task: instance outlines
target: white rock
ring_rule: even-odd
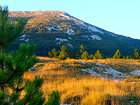
[[[67,34],[70,35],[74,35],[75,33],[75,32],[73,29],[69,29],[68,27]]]
[[[69,47],[73,47],[73,45],[69,43],[67,44]]]
[[[102,40],[102,38],[100,36],[96,35],[92,35],[90,36],[93,40],[97,39],[95,40]]]
[[[140,70],[135,70],[131,72],[130,73],[130,74],[135,75],[140,75]]]
[[[20,40],[25,40],[25,37],[28,36],[30,35],[28,35],[24,34],[20,36]]]
[[[46,27],[48,31],[50,31],[55,28],[53,27]]]
[[[88,25],[90,26],[87,27],[89,31],[96,32],[100,32],[98,33],[104,34],[104,33],[93,26]]]

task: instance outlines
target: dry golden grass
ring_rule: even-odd
[[[110,80],[104,79],[101,77],[90,76],[88,73],[79,72],[77,67],[82,66],[84,65],[78,63],[78,62],[82,62],[82,60],[76,60],[72,59],[68,60],[60,61],[56,59],[53,59],[45,57],[38,57],[40,60],[40,62],[46,62],[44,66],[38,70],[37,71],[27,72],[24,74],[24,78],[32,80],[35,76],[39,76],[44,78],[44,82],[41,88],[44,93],[45,98],[46,96],[46,100],[48,99],[48,95],[50,95],[53,90],[58,90],[61,94],[61,103],[69,103],[75,105],[105,105],[109,104],[114,105],[130,105],[134,103],[134,105],[137,103],[137,105],[139,105],[140,103],[140,83],[119,81]],[[120,64],[125,65],[135,65],[139,66],[139,63],[135,60],[124,60],[104,59],[102,60],[95,60],[83,61],[86,62],[90,62],[101,63],[111,65],[118,65],[118,68]]]

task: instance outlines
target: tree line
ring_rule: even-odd
[[[89,60],[96,59],[103,59],[110,58],[112,57],[108,57],[100,52],[98,49],[95,54],[89,54],[85,49],[82,44],[77,51],[75,52],[77,53],[69,52],[66,46],[64,44],[60,49],[60,51],[57,51],[54,47],[50,52],[49,50],[48,56],[52,58],[60,58],[58,59],[63,60],[69,58],[80,59],[84,60],[88,60],[91,59]],[[135,48],[135,50],[132,54],[127,56],[123,56],[119,50],[119,48],[115,53],[112,58],[115,59],[140,59],[140,53],[137,48],[136,50]]]

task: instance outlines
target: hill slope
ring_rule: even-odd
[[[80,45],[83,45],[90,54],[94,54],[98,49],[102,53],[108,56],[113,56],[117,49],[119,49],[123,55],[127,55],[131,54],[134,50],[135,48],[140,49],[140,40],[134,39],[113,33],[100,28],[80,20],[62,11],[12,11],[14,12],[9,12],[9,19],[13,21],[17,21],[18,16],[22,17],[26,17],[29,19],[27,24],[26,25],[23,33],[18,40],[18,41],[15,42],[13,46],[11,46],[11,49],[17,49],[20,43],[33,43],[37,44],[36,54],[46,56],[48,53],[52,48],[56,48],[58,50],[62,45],[66,45],[68,47],[69,51],[74,51],[75,53],[78,49]]]

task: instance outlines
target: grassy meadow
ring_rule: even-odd
[[[140,64],[137,60],[115,59],[87,60],[87,61],[71,59],[63,60],[53,59],[46,57],[38,57],[39,59],[39,63],[34,66],[30,71],[24,73],[24,79],[28,79],[33,80],[35,76],[39,76],[44,78],[44,80],[43,84],[41,88],[44,94],[44,98],[45,97],[47,101],[49,96],[53,90],[58,90],[61,94],[61,104],[82,105],[140,105],[140,87],[139,76],[134,76],[130,75],[130,72],[134,70],[139,70]],[[105,74],[103,71],[107,69],[110,67],[123,73],[127,74],[129,75],[122,78],[121,79],[119,75],[113,79],[111,74]],[[89,69],[89,68],[93,70],[100,75],[92,75],[88,72],[83,70]],[[98,64],[108,65],[110,66],[100,66],[95,64]],[[21,93],[24,95],[24,92]],[[107,76],[109,77],[111,78],[107,78]]]

